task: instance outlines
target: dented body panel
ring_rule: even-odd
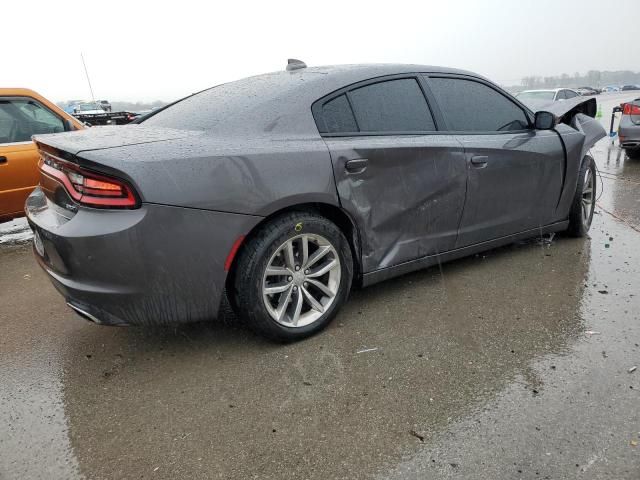
[[[327,138],[327,142],[332,158],[340,202],[356,222],[362,238],[362,269],[366,272],[395,265],[424,256],[436,254],[454,248],[460,219],[464,204],[467,176],[466,160],[461,146],[454,137],[446,135],[424,135],[426,136]],[[367,163],[364,172],[352,174],[344,167],[349,160],[366,159]]]

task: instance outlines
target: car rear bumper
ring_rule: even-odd
[[[621,147],[631,149],[640,148],[640,125],[633,124],[628,118],[623,117],[620,126],[618,130],[618,134],[619,142]]]
[[[144,204],[136,210],[103,210],[79,207],[75,215],[56,205],[37,188],[27,199],[26,214],[34,235],[34,252],[41,266],[69,305],[84,317],[101,324],[118,325],[159,325],[212,319],[217,317],[226,278],[225,261],[237,238],[245,234],[259,221],[260,217],[151,204]]]

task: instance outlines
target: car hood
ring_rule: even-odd
[[[575,113],[581,113],[594,118],[597,112],[597,100],[593,97],[583,97],[582,96],[562,101],[557,101],[550,104],[545,107],[544,110],[551,112],[560,119],[568,114],[571,115]]]
[[[36,135],[32,139],[37,143],[42,143],[74,155],[86,151],[100,150],[140,144],[160,142],[202,135],[204,132],[153,127],[148,127],[137,125],[95,127],[77,131],[54,134]]]

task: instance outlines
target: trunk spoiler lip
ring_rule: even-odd
[[[205,131],[167,129],[146,129],[142,126],[128,127],[124,126],[116,127],[96,127],[80,131],[67,132],[54,134],[38,134],[31,137],[39,148],[47,146],[60,152],[64,152],[69,155],[75,156],[83,152],[112,149],[144,144],[164,142],[205,135]],[[129,128],[141,129],[133,135]]]

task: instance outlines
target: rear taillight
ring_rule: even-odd
[[[132,189],[124,182],[118,179],[89,171],[71,162],[64,160],[45,152],[41,151],[40,169],[43,174],[56,180],[63,185],[71,197],[77,202],[81,204],[94,207],[117,208],[135,208],[138,203]]]
[[[640,106],[636,104],[626,103],[624,104],[623,105],[623,115],[640,115]]]

